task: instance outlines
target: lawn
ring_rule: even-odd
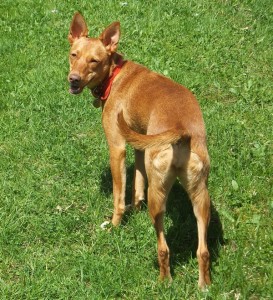
[[[273,299],[273,198],[272,194],[273,155],[272,151],[273,13],[272,1],[266,0],[221,1],[211,0],[106,1],[2,0],[0,4],[1,26],[0,47],[1,51],[0,70],[0,276],[0,299],[229,299]],[[197,236],[196,225],[189,200],[177,182],[172,189],[165,219],[167,240],[171,251],[172,284],[159,283],[156,247],[156,237],[146,208],[125,218],[122,225],[109,232],[101,230],[100,225],[112,212],[111,176],[109,166],[108,148],[101,124],[101,111],[92,107],[92,97],[87,90],[78,96],[69,95],[67,82],[69,46],[67,36],[73,13],[78,10],[83,13],[88,23],[91,36],[97,36],[110,23],[117,20],[121,21],[122,35],[119,50],[126,58],[140,63],[186,86],[194,92],[200,102],[206,124],[211,165],[209,188],[213,206],[208,240],[212,257],[211,268],[212,284],[205,293],[197,289],[198,272],[196,256]],[[127,199],[129,203],[133,166],[133,151],[128,146],[128,184]]]

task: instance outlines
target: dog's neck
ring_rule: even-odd
[[[113,53],[115,54],[110,58],[111,64],[108,75],[106,77],[99,85],[92,89],[91,90],[92,95],[96,98],[104,101],[107,100],[111,90],[112,84],[115,78],[120,71],[125,61],[124,61],[122,56],[117,53]]]

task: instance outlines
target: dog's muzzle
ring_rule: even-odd
[[[81,77],[79,75],[75,74],[70,74],[68,79],[70,84],[70,87],[69,92],[72,94],[77,94],[81,93],[82,89],[83,89],[80,85],[81,81]]]

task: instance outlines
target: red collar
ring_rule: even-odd
[[[113,71],[110,77],[106,78],[100,85],[91,90],[93,96],[100,99],[101,100],[107,100],[108,97],[110,93],[113,81],[120,71],[125,61],[121,60],[120,61],[113,70]]]

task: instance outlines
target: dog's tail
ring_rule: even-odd
[[[118,125],[121,133],[128,143],[136,149],[140,150],[144,150],[148,148],[156,146],[160,146],[170,144],[176,144],[176,143],[189,141],[191,137],[188,132],[183,131],[175,130],[169,130],[158,134],[150,135],[141,134],[131,129],[126,122],[123,115],[123,110],[118,115]]]

